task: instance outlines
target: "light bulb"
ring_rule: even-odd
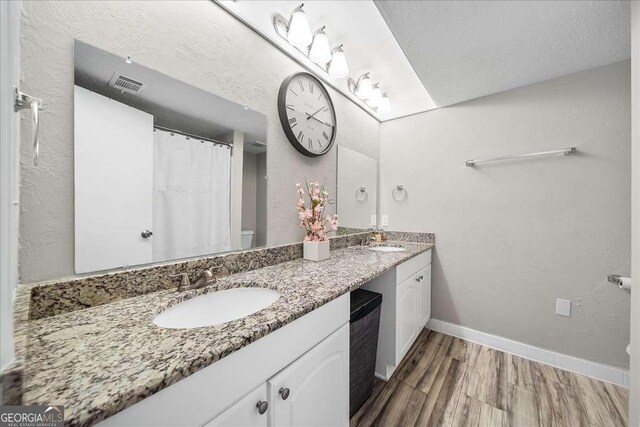
[[[324,68],[331,59],[332,58],[331,51],[329,44],[328,38],[324,30],[324,26],[315,33],[309,52],[309,58],[314,62]]]
[[[364,73],[358,80],[357,86],[355,92],[356,96],[363,100],[367,99],[371,96],[372,88],[372,83],[368,73]]]
[[[386,92],[382,95],[377,111],[380,113],[384,113],[382,114],[389,112],[391,108],[390,100]]]
[[[328,72],[332,77],[341,78],[345,77],[349,74],[348,66],[346,61],[346,57],[342,48],[342,44],[333,50],[331,61],[329,65]]]
[[[370,107],[375,108],[379,106],[382,99],[382,94],[378,84],[376,83],[377,84],[373,85],[371,93],[367,101],[367,103]]]
[[[302,8],[304,4],[302,4],[294,10],[291,15],[287,35],[287,39],[289,43],[301,49],[306,49],[311,43],[312,39],[310,27],[306,17],[306,15]]]

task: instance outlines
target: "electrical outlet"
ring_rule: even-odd
[[[570,317],[571,315],[571,300],[557,299],[556,304],[556,314],[561,316]]]
[[[371,216],[370,225],[374,227],[377,226],[377,215],[373,214]]]
[[[387,227],[389,225],[388,222],[388,215],[382,215],[381,219],[381,223],[382,227]]]

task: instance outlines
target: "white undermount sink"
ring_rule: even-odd
[[[171,307],[157,315],[153,320],[154,324],[161,327],[173,329],[212,326],[238,319],[252,314],[271,305],[280,297],[280,293],[272,289],[252,287],[245,288],[235,288],[208,293],[188,300]]]
[[[406,248],[394,246],[373,246],[368,248],[370,250],[378,252],[401,252],[406,251]]]

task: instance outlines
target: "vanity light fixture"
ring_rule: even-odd
[[[377,108],[377,112],[382,113],[386,113],[390,111],[391,107],[390,100],[386,92],[384,93],[383,93],[379,104]]]
[[[329,44],[328,38],[325,32],[325,26],[323,26],[314,33],[313,40],[309,49],[309,58],[315,63],[319,65],[324,68],[326,64],[330,62],[332,57],[332,53]]]
[[[379,113],[386,113],[390,110],[391,104],[387,93],[382,91],[379,83],[373,84],[369,72],[368,72],[361,75],[357,80],[349,79],[348,84],[349,91],[356,96],[370,108]]]
[[[331,62],[329,63],[328,72],[332,77],[341,78],[348,76],[349,71],[345,55],[343,50],[343,46],[342,44],[333,49],[331,58]]]
[[[371,95],[373,88],[372,82],[368,72],[361,75],[355,83],[353,92],[356,96],[362,100],[368,100]]]
[[[382,93],[379,86],[379,83],[375,83],[372,87],[371,93],[369,97],[366,102],[370,107],[375,109],[379,107],[382,97]]]
[[[292,45],[301,49],[306,49],[312,43],[312,37],[310,27],[305,13],[303,9],[304,3],[302,3],[292,12],[288,24],[287,39]]]
[[[273,23],[276,33],[287,41],[291,45],[295,47],[309,58],[313,62],[332,77],[337,78],[347,77],[349,72],[342,44],[331,50],[328,38],[324,25],[312,35],[306,15],[303,9],[304,3],[294,9],[288,21],[280,14],[276,14],[273,18]]]

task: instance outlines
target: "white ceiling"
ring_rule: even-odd
[[[343,44],[350,71],[350,77],[357,79],[363,72],[370,72],[374,83],[379,82],[383,91],[387,91],[392,105],[389,114],[379,114],[370,109],[348,91],[347,78],[337,79],[331,77],[275,32],[272,19],[276,14],[280,14],[287,19],[301,1],[247,1],[224,0],[216,2],[253,28],[264,37],[314,72],[319,77],[357,103],[372,115],[381,121],[436,108],[429,94],[413,69],[372,0],[362,1],[306,1],[304,6],[312,31],[324,25],[332,47]]]
[[[266,117],[260,113],[149,68],[136,63],[127,63],[124,58],[76,40],[74,47],[74,67],[76,84],[90,90],[153,115],[154,124],[208,138],[215,138],[234,129],[244,131],[247,141],[256,141],[266,142]],[[138,94],[123,93],[119,90],[108,85],[115,72],[144,83],[143,90]]]
[[[377,6],[410,62],[438,106],[441,107],[630,58],[630,5],[627,1],[376,1]]]

